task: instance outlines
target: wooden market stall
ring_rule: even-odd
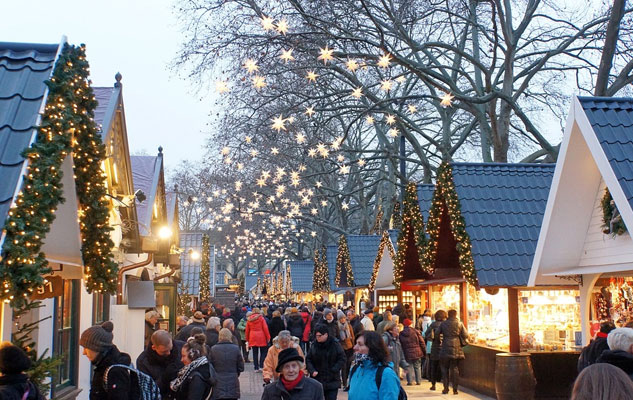
[[[291,285],[291,296],[293,300],[299,303],[314,301],[313,292],[313,286],[314,264],[313,260],[302,260],[300,261],[290,261],[286,267],[290,269]]]

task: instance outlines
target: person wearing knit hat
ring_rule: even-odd
[[[23,373],[31,367],[31,360],[23,350],[15,345],[10,344],[0,348],[0,383],[0,399],[12,400],[13,399],[36,400],[44,400],[37,387],[29,379],[28,375]]]
[[[120,368],[113,368],[108,373],[106,386],[105,374],[109,367],[115,364],[131,365],[131,358],[128,354],[120,352],[118,348],[113,344],[113,330],[114,326],[112,322],[106,321],[100,325],[96,325],[87,329],[81,334],[79,344],[84,348],[83,353],[93,363],[94,369],[90,391],[90,400],[108,400],[118,398],[122,399],[130,398],[130,377],[126,369]]]
[[[345,354],[346,360],[344,367],[342,369],[342,386],[347,388],[348,377],[349,371],[353,360],[355,337],[353,329],[345,314],[342,310],[337,310],[337,322],[339,330],[339,340]]]
[[[331,308],[325,308],[323,314],[323,320],[321,323],[327,326],[329,335],[332,338],[337,341],[339,340],[340,331],[339,330],[338,324],[335,319],[335,316]]]
[[[420,332],[412,326],[412,320],[406,317],[403,322],[404,328],[399,334],[399,339],[405,360],[409,364],[407,368],[407,385],[413,385],[412,380],[415,376],[415,381],[416,385],[420,385],[422,376],[422,364],[423,360],[426,355],[426,344]]]

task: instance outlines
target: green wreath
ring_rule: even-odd
[[[605,192],[601,200],[601,205],[603,216],[603,234],[610,234],[614,236],[618,236],[627,232],[627,228],[607,187],[605,188]]]

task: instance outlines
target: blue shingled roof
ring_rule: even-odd
[[[254,288],[256,286],[258,277],[257,275],[246,275],[245,278],[245,291],[247,292]]]
[[[435,189],[435,185],[431,184],[417,184],[417,190],[418,202],[425,225],[428,220],[429,215],[429,211],[431,207],[433,194]]]
[[[335,292],[338,288],[335,283],[336,269],[336,262],[338,251],[338,245],[328,245],[326,251],[326,255],[327,259],[328,269],[330,285],[330,291]]]
[[[629,202],[633,208],[633,98],[582,97],[578,98],[592,126],[597,138],[622,189]]]
[[[486,163],[452,163],[454,183],[461,206],[461,211],[466,223],[466,229],[471,239],[473,256],[479,284],[483,286],[525,286],[527,283],[548,197],[554,170],[554,164],[508,164]]]
[[[47,91],[45,81],[49,79],[52,73],[59,45],[0,42],[0,231],[3,226],[19,182],[25,160],[20,153],[29,146]]]
[[[293,292],[312,292],[314,269],[314,262],[311,260],[303,260],[301,261],[292,261],[288,262],[288,266],[290,267],[291,281]]]
[[[381,236],[375,235],[346,235],[347,239],[351,262],[355,286],[368,286],[370,281],[373,270],[373,265],[376,258]]]
[[[193,260],[191,257],[187,256],[190,249],[197,251],[200,255],[202,252],[202,244],[203,232],[180,232],[180,247],[186,252],[181,259],[181,279],[188,289],[188,293],[197,297],[199,293],[199,286],[201,259]]]

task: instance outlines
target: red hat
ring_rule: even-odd
[[[412,322],[411,320],[407,318],[406,320],[405,318],[403,322],[404,326],[409,326],[413,323]]]

